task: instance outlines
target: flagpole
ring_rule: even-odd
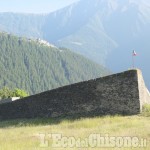
[[[132,53],[132,64],[133,70],[135,68],[134,61],[134,55]]]
[[[135,50],[133,50],[132,57],[132,66],[134,70],[135,68],[135,62],[134,57],[138,54],[136,54]]]

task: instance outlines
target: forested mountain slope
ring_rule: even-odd
[[[40,41],[23,38],[4,33],[0,33],[0,52],[1,56],[0,57],[0,88],[6,86],[12,88],[20,88],[26,90],[32,94],[40,92],[61,86],[73,83],[80,81],[86,80],[109,74],[109,71],[100,65],[96,64],[80,55],[74,53],[69,50],[65,49],[60,49],[51,45],[41,44]]]

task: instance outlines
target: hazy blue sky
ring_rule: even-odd
[[[0,12],[15,12],[36,13],[47,13],[55,10],[59,8],[63,7],[72,3],[76,1],[79,1],[77,0],[0,0]]]

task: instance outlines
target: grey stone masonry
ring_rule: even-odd
[[[7,103],[20,99],[20,97],[12,97],[5,99],[1,99],[0,102],[0,104]]]
[[[140,104],[140,108],[142,112],[142,106],[145,104],[150,104],[150,94],[146,86],[145,85],[144,78],[143,80],[142,72],[139,70],[137,70],[138,74],[137,72],[138,76],[138,78],[139,92]]]
[[[129,70],[124,72],[104,77],[78,83],[62,87],[41,93],[8,103],[0,105],[0,119],[7,119],[30,118],[44,118],[67,117],[71,116],[72,117],[85,117],[107,115],[113,115],[117,114],[126,115],[134,115],[140,113],[142,110],[142,105],[146,103],[150,103],[150,96],[148,91],[146,87],[140,70]]]

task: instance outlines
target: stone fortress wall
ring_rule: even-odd
[[[0,107],[0,119],[7,119],[30,118],[45,118],[50,117],[48,118],[63,117],[85,117],[107,115],[113,115],[117,114],[128,115],[132,115],[139,114],[142,110],[142,106],[147,103],[150,103],[150,96],[143,79],[142,74],[140,70],[129,70],[124,72],[104,77],[78,83],[62,87],[41,93],[34,95],[15,101],[9,103],[1,104]]]

